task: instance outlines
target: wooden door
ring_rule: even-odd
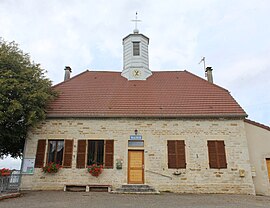
[[[267,165],[268,175],[269,181],[270,179],[270,158],[267,158],[266,161]]]
[[[131,184],[143,184],[144,182],[144,151],[142,150],[129,150],[128,153],[128,183]]]

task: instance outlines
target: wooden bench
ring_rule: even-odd
[[[64,191],[71,191],[78,192],[82,191],[87,192],[93,191],[100,192],[111,192],[112,185],[111,187],[111,185],[97,184],[89,184],[85,185],[79,184],[65,184],[64,187]]]

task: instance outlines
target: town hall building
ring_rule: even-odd
[[[261,130],[260,126],[246,120],[247,114],[234,99],[227,90],[213,83],[212,68],[208,67],[206,71],[208,79],[204,80],[188,71],[156,71],[150,68],[148,50],[149,38],[135,30],[123,39],[123,59],[124,63],[122,72],[116,72],[88,70],[74,77],[70,77],[71,68],[65,67],[65,81],[58,84],[53,87],[60,95],[47,107],[47,119],[29,131],[24,154],[24,158],[34,158],[34,173],[22,175],[21,189],[40,190],[59,190],[71,186],[110,186],[112,191],[123,190],[125,186],[137,184],[136,188],[148,186],[157,191],[167,191],[183,193],[220,193],[255,194],[254,175],[257,167],[264,177],[263,181],[259,180],[257,186],[262,186],[267,183],[262,192],[270,195],[269,180],[267,170],[267,162],[270,157],[270,147],[261,154],[261,161],[264,166],[264,171],[251,163],[250,152],[254,150],[254,146],[249,146],[247,135],[247,125],[256,126]],[[56,162],[62,166],[58,173],[52,174],[42,172],[42,167],[50,162]],[[87,167],[94,164],[103,164],[104,168],[102,173],[97,178],[87,172]],[[269,131],[265,128],[265,137],[269,136]],[[249,140],[256,141],[256,133]]]

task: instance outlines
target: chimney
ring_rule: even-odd
[[[65,70],[64,81],[66,81],[70,79],[70,73],[72,72],[70,67],[68,66],[66,66],[64,70]]]
[[[213,80],[212,69],[213,71],[212,67],[206,67],[205,71],[208,82],[213,83]]]

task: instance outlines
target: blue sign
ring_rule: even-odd
[[[130,135],[130,140],[142,140],[142,135]]]

